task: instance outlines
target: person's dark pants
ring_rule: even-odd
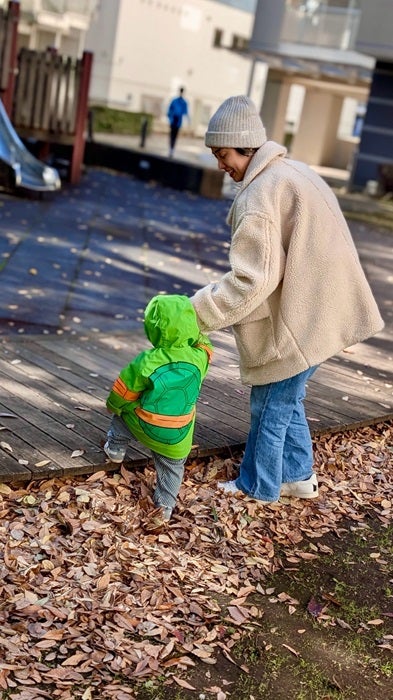
[[[170,125],[170,147],[171,151],[174,149],[177,138],[180,128],[179,126]]]

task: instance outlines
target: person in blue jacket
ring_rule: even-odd
[[[182,125],[183,116],[189,117],[187,102],[184,97],[184,89],[182,86],[179,91],[179,96],[173,99],[170,103],[167,114],[170,126],[170,147],[169,154],[172,158],[174,151],[175,145],[179,131]]]

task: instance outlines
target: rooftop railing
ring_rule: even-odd
[[[280,40],[286,43],[297,43],[318,46],[335,49],[348,50],[354,49],[359,26],[361,12],[358,8],[350,7],[336,7],[316,2],[300,4],[287,2]]]
[[[23,0],[21,7],[21,14],[27,14],[34,15],[39,12],[48,12],[56,14],[74,13],[80,15],[87,16],[91,14],[96,4],[96,0]],[[8,0],[0,0],[0,7],[6,7],[8,3]]]

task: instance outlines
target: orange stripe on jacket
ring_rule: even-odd
[[[163,415],[150,412],[138,406],[135,410],[136,415],[147,423],[160,427],[169,428],[179,428],[188,425],[192,420],[195,414],[195,408],[188,414],[177,416]]]
[[[128,389],[124,381],[119,377],[115,381],[112,387],[112,391],[119,395],[121,397],[128,401],[132,401],[136,400],[139,396],[141,392],[135,392]]]
[[[210,363],[213,355],[213,351],[210,347],[205,345],[201,343],[199,343],[193,347],[204,349],[208,356],[208,363]]]

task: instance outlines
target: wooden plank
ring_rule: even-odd
[[[119,366],[113,371],[113,356],[105,349],[105,356],[101,355],[98,361],[96,349],[89,346],[85,348],[78,348],[74,342],[63,350],[62,356],[56,354],[44,343],[40,343],[34,340],[35,353],[30,352],[31,342],[28,350],[22,344],[18,351],[18,356],[27,358],[39,363],[39,365],[65,379],[69,384],[82,388],[86,388],[86,364],[89,371],[87,386],[91,384],[98,385],[104,402],[114,379],[117,375],[118,370],[125,364],[125,359],[119,360]],[[210,405],[213,401],[218,404],[222,413],[232,417],[235,413],[238,420],[248,422],[249,418],[249,390],[240,384],[223,369],[219,373],[217,366],[213,366],[203,384],[200,402],[207,401]],[[232,378],[237,384],[233,395],[228,389]],[[91,377],[90,370],[94,373],[101,372],[98,378]],[[77,373],[83,379],[76,381],[73,375]],[[112,372],[109,377],[106,371],[109,367]],[[58,365],[58,361],[63,363],[66,358],[66,364]],[[69,371],[60,368],[65,366],[69,367]],[[83,366],[75,363],[77,359]]]
[[[48,457],[58,466],[62,468],[67,466],[73,467],[75,463],[71,455],[74,450],[82,450],[88,454],[99,448],[87,438],[76,434],[50,415],[51,406],[51,400],[43,396],[26,386],[19,385],[17,382],[13,382],[13,387],[10,392],[3,386],[2,391],[2,401],[5,406],[12,406],[15,413],[23,418],[23,429],[19,434]],[[86,458],[84,454],[77,458],[76,463],[85,464]],[[3,384],[4,376],[0,375],[0,380]],[[13,427],[16,435],[17,428]],[[52,415],[56,416],[55,410]]]
[[[0,40],[1,54],[0,83],[1,97],[3,104],[8,116],[11,116],[15,80],[16,66],[17,39],[20,10],[19,2],[15,2],[11,0],[8,3],[7,14],[1,9],[1,31]]]
[[[18,479],[48,477],[56,470],[64,475],[85,474],[101,469],[113,470],[119,468],[106,461],[102,446],[110,422],[105,410],[105,398],[115,376],[130,358],[146,347],[144,334],[133,334],[131,342],[129,336],[113,337],[40,336],[7,338],[0,345],[0,383],[4,388],[0,409],[16,412],[18,423],[9,426],[16,452],[11,455],[0,450],[0,479],[11,480],[14,468]],[[334,358],[320,368],[309,383],[308,394],[305,404],[312,434],[328,432],[386,419],[386,412],[381,404],[391,396],[386,372],[380,372],[378,356],[373,353],[373,366],[367,368],[344,357]],[[215,361],[204,383],[197,407],[197,418],[193,449],[190,456],[202,456],[224,451],[229,455],[244,446],[249,426],[249,388],[241,385],[238,375],[237,356],[233,338],[223,332],[215,338]],[[144,467],[151,459],[149,451],[131,439],[126,462],[127,468]],[[71,459],[73,449],[86,449],[83,458]],[[48,466],[35,468],[46,457],[49,461]],[[30,462],[24,466],[17,463],[21,456]],[[341,400],[344,395],[349,395],[350,401]],[[72,430],[66,428],[69,423],[75,424]],[[88,409],[80,412],[78,406]]]
[[[14,106],[13,110],[12,121],[19,134],[19,128],[26,125],[27,121],[26,116],[28,109],[27,89],[28,81],[28,66],[27,49],[21,49],[18,58],[18,74],[15,86]],[[21,70],[23,65],[23,71]]]
[[[89,367],[99,371],[100,367],[96,365],[97,360],[95,355],[91,355],[91,347],[87,348],[88,354],[78,352],[74,343],[69,348],[73,357],[78,354],[80,362],[84,363],[84,367],[77,365],[67,357],[68,353],[63,352],[63,356],[53,354],[50,348],[44,347],[45,343],[38,344],[34,341],[33,345],[37,345],[37,354],[32,358],[40,367],[54,373],[54,379],[43,379],[50,387],[54,381],[59,391],[69,391],[65,399],[69,398],[70,394],[69,390],[70,386],[75,386],[79,389],[87,391],[92,382],[101,388],[103,379],[102,374],[98,377],[86,379],[86,363],[89,357],[93,357],[93,365]],[[248,410],[241,421],[232,419],[233,413],[230,408],[216,411],[207,409],[203,403],[203,412],[208,418],[205,422],[198,419],[197,432],[210,447],[220,445],[220,434],[228,440],[231,435],[239,433],[242,438],[247,430],[248,422]],[[197,415],[201,415],[201,402],[206,399],[210,401],[218,399],[219,405],[225,397],[218,396],[217,385],[212,384],[211,395],[204,383]],[[25,344],[22,344],[17,355],[31,360],[31,343],[27,349]],[[103,408],[105,399],[112,382],[112,378],[108,382],[102,397]],[[212,422],[216,425],[218,419],[221,415],[220,430],[218,435],[216,429],[211,427]],[[66,357],[66,366],[70,369],[62,369],[65,365],[58,366],[56,362],[63,362]],[[63,382],[59,382],[61,376],[69,382],[63,386]],[[79,376],[83,376],[82,380],[74,375],[74,371],[79,371]],[[235,397],[233,405],[238,407],[239,400]],[[227,420],[227,426],[223,422],[223,415]],[[86,404],[86,395],[81,400]],[[59,376],[56,381],[56,371]],[[214,414],[213,420],[210,414]]]
[[[45,103],[47,96],[45,93],[47,67],[46,56],[42,52],[38,53],[32,53],[32,57],[31,68],[32,72],[30,78],[35,86],[34,94],[32,102],[32,117],[31,126],[34,128],[42,128],[42,112],[46,107]]]
[[[63,433],[63,445],[70,451],[85,449],[88,462],[96,462],[96,451],[103,458],[101,446],[109,426],[110,418],[106,411],[104,401],[99,401],[97,410],[97,403],[90,393],[70,392],[70,385],[53,376],[41,373],[38,381],[34,369],[25,364],[4,368],[4,361],[0,359],[0,380],[5,387],[7,379],[12,378],[13,382],[18,382],[22,385],[22,389],[16,388],[18,395],[23,395],[24,405],[29,415],[38,406],[43,415],[35,414],[35,426],[46,426],[40,429],[45,431],[48,421],[53,417],[61,424],[57,432]],[[128,451],[128,457],[135,460],[144,459],[147,453],[147,448],[139,447],[130,447]],[[24,391],[26,376],[29,377],[30,391]],[[64,469],[74,467],[74,462],[68,463],[61,463]],[[72,430],[65,430],[68,425],[73,425]],[[88,444],[85,444],[87,434],[89,438]],[[76,445],[74,436],[78,436]]]
[[[318,377],[318,373],[315,374],[309,388],[309,392],[312,386],[331,401],[332,405],[342,406],[343,402],[346,404],[345,411],[355,417],[357,413],[361,419],[366,414],[372,416],[393,414],[391,402],[387,403],[379,400],[380,392],[376,393],[372,390],[368,390],[358,381],[351,377],[347,377],[345,382],[342,378],[331,372],[325,382],[322,376]],[[337,411],[341,412],[342,408]]]
[[[0,88],[2,91],[6,89],[8,83],[8,79],[10,68],[9,61],[7,61],[6,47],[7,31],[7,16],[5,13],[3,7],[0,10]]]
[[[38,370],[44,370],[42,380],[52,387],[56,383],[58,391],[63,391],[72,401],[77,401],[79,392],[86,396],[94,397],[100,405],[103,405],[112,382],[101,376],[96,377],[87,372],[85,367],[68,362],[64,363],[64,359],[59,355],[54,355],[49,348],[41,347],[35,351],[34,347],[23,344],[19,348],[12,362],[26,364],[26,371],[33,379]],[[75,388],[76,392],[70,392],[70,387]],[[14,364],[14,368],[18,368],[18,364]],[[89,398],[89,405],[92,403]]]
[[[318,375],[322,372],[330,372],[338,377],[342,377],[344,382],[350,379],[363,387],[363,391],[368,391],[368,389],[375,392],[375,388],[379,386],[379,391],[385,392],[387,397],[392,398],[392,393],[388,389],[393,386],[393,362],[384,363],[382,367],[382,362],[375,358],[375,365],[371,364],[371,357],[368,363],[356,364],[350,361],[345,356],[341,355],[333,358],[323,364],[318,370]]]
[[[25,466],[20,465],[16,459],[5,451],[1,449],[0,452],[0,483],[9,483],[21,481],[30,481],[32,477],[31,471]]]
[[[58,131],[63,133],[74,134],[75,130],[75,121],[77,94],[75,84],[78,61],[74,62],[69,58],[63,62],[62,82],[63,100],[63,106],[62,113],[59,117]]]
[[[61,465],[49,458],[46,450],[38,449],[34,440],[37,439],[38,431],[31,432],[29,424],[25,421],[25,405],[22,406],[22,413],[19,412],[18,401],[14,403],[16,410],[11,411],[5,403],[0,404],[0,412],[11,412],[16,416],[13,420],[3,421],[8,429],[1,432],[1,440],[11,447],[11,453],[5,446],[0,449],[0,480],[12,480],[13,472],[21,478],[25,472],[25,477],[34,478],[34,474],[38,478],[43,478],[47,476],[60,476],[64,473]],[[42,444],[39,438],[37,443]]]
[[[54,74],[52,80],[52,99],[50,107],[48,130],[57,133],[61,129],[59,128],[61,123],[64,105],[63,102],[64,94],[64,90],[62,77],[63,67],[63,60],[61,56],[57,54]]]

